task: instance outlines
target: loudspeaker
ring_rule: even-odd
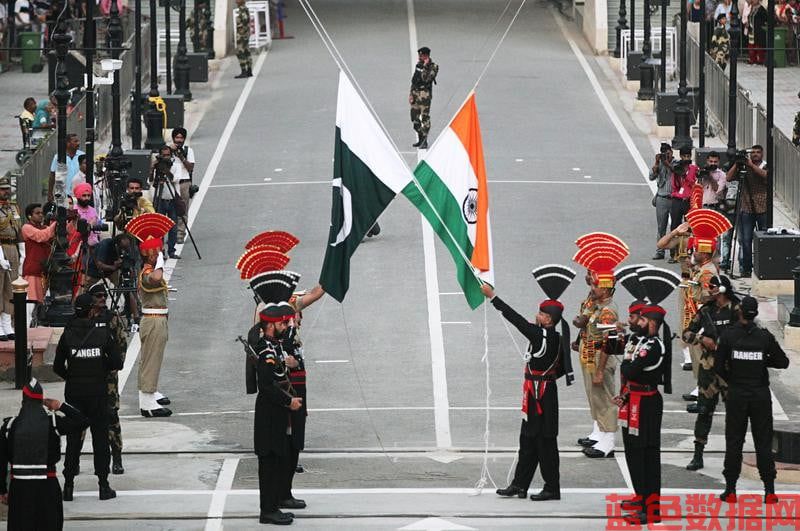
[[[627,56],[627,73],[626,77],[628,81],[636,81],[640,80],[639,64],[641,64],[643,60],[643,53],[640,51],[628,51]]]
[[[774,454],[775,460],[784,463],[800,464],[800,432],[797,427],[793,429],[796,431],[791,431],[791,428],[780,429],[776,428],[773,435],[772,448]]]
[[[677,92],[656,92],[656,112],[657,124],[660,126],[674,126],[674,108],[678,98]],[[694,124],[698,113],[698,103],[697,93],[698,89],[694,87],[686,87],[689,89],[687,96],[692,113],[690,124]]]
[[[208,52],[201,52],[199,53],[187,53],[190,67],[189,74],[189,78],[190,82],[208,82]]]
[[[128,177],[136,177],[142,180],[145,189],[147,186],[147,180],[150,173],[151,151],[142,149],[138,150],[131,149],[124,152],[125,158],[126,156],[131,163],[131,165],[128,169]]]
[[[183,126],[184,122],[184,101],[182,95],[176,95],[163,95],[162,97],[166,105],[167,119],[167,123],[166,128],[170,129],[176,127]]]
[[[800,254],[800,236],[787,234],[768,234],[764,231],[755,231],[753,243],[753,263],[755,276],[762,280],[792,280],[792,269],[800,265],[798,258]]]

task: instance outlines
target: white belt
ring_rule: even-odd
[[[168,309],[164,308],[155,308],[151,309],[142,309],[142,313],[145,315],[164,315],[168,314]]]

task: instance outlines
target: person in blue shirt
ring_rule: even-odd
[[[68,133],[66,139],[66,152],[67,174],[65,182],[64,195],[71,195],[72,187],[72,179],[79,171],[80,167],[79,160],[79,156],[85,154],[82,150],[78,149],[80,145],[80,140],[77,134],[73,133]],[[51,163],[48,193],[48,200],[53,202],[54,198],[55,175],[57,168],[57,154],[55,154]]]

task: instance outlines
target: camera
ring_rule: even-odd
[[[746,150],[737,150],[735,157],[735,163],[741,166],[746,164],[749,157],[751,150],[744,149]]]
[[[171,155],[167,156],[159,154],[156,157],[155,169],[159,177],[170,172],[173,162],[173,159]]]
[[[80,218],[77,221],[77,230],[82,238],[86,239],[92,231],[98,233],[109,230],[109,225],[105,223],[101,222],[91,225],[84,219]]]
[[[188,193],[190,198],[193,198],[195,194],[199,191],[199,186],[194,184],[189,185]]]
[[[187,154],[187,152],[185,146],[181,145],[180,146],[176,146],[173,150],[173,155],[174,153],[177,157],[181,159],[186,158]]]
[[[685,160],[673,160],[671,164],[671,168],[673,172],[678,173],[685,173],[688,166],[691,161]]]

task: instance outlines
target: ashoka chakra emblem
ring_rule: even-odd
[[[477,210],[478,190],[474,188],[471,188],[464,200],[462,206],[462,211],[465,221],[469,224],[474,224],[477,222],[478,214]]]

